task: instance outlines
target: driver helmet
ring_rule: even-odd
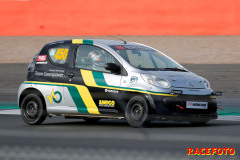
[[[104,59],[103,53],[100,52],[100,51],[94,50],[96,51],[91,51],[88,56],[90,59],[93,65],[100,67],[104,67],[105,66]]]

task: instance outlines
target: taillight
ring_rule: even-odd
[[[29,63],[28,68],[28,72],[33,72],[35,67],[35,61],[31,61],[33,62]]]
[[[34,57],[32,62],[30,64],[29,62],[28,68],[28,72],[33,72],[34,70],[36,61],[40,52],[38,52]]]

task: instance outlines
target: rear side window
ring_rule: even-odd
[[[62,45],[55,47],[48,50],[50,59],[55,63],[60,64],[64,64],[66,61],[68,56],[69,50],[69,46],[67,45]]]

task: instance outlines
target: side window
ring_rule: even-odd
[[[61,45],[59,46],[58,46],[54,48],[52,48],[48,50],[50,59],[55,63],[60,64],[64,64],[66,62],[69,50],[69,46],[67,45]]]
[[[84,69],[100,71],[105,72],[111,72],[107,70],[105,68],[105,64],[108,63],[114,63],[118,62],[116,60],[111,54],[104,50],[98,47],[89,45],[79,45],[77,49],[76,57],[75,62],[75,67]]]

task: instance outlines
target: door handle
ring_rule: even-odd
[[[68,75],[69,78],[73,78],[74,77],[74,73],[70,72]]]

